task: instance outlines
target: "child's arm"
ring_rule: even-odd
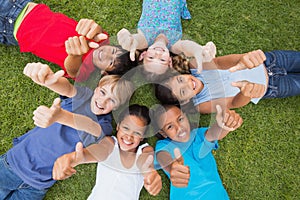
[[[182,157],[179,149],[174,149],[174,151],[175,159],[173,160],[170,154],[166,151],[159,151],[157,154],[157,159],[160,164],[170,175],[170,180],[172,184],[176,187],[187,187],[190,177],[190,171],[189,166],[185,166],[184,163],[183,157]]]
[[[60,108],[60,99],[56,98],[53,103],[51,107],[49,108],[45,106],[40,106],[33,112],[34,116],[33,118],[34,122],[34,124],[40,127],[45,128],[49,126],[55,122],[71,127],[77,130],[81,130],[86,132],[94,136],[99,137],[101,136],[102,130],[101,126],[90,118],[86,116],[80,114],[76,114]]]
[[[122,48],[130,52],[130,58],[133,62],[135,59],[135,53],[137,49],[139,50],[144,49],[148,47],[148,44],[146,39],[143,33],[139,30],[138,30],[137,34],[131,34],[127,29],[123,28],[117,33],[117,37],[119,45],[121,45]]]
[[[209,42],[204,46],[202,46],[195,42],[190,40],[178,40],[171,48],[171,52],[175,54],[185,53],[183,54],[186,56],[195,58],[191,60],[191,61],[193,68],[197,68],[199,74],[202,70],[202,63],[205,62],[209,62],[215,57],[216,51],[216,47],[213,42]]]
[[[212,62],[203,63],[203,68],[208,70],[211,69],[218,69],[225,70],[229,69],[232,72],[248,68],[250,69],[256,67],[264,62],[266,59],[264,52],[260,50],[256,50],[243,54],[233,54],[222,56],[221,56],[214,58]]]
[[[61,156],[55,161],[53,168],[52,175],[54,180],[62,180],[70,177],[71,176],[77,172],[74,168],[78,165],[87,163],[91,163],[100,162],[106,159],[111,152],[112,152],[114,144],[113,140],[109,137],[105,137],[100,142],[96,144],[91,145],[85,148],[83,148],[83,146],[81,142],[77,143],[75,151]]]
[[[137,161],[137,165],[143,175],[144,179],[144,186],[148,193],[154,196],[155,196],[159,193],[162,188],[162,184],[161,177],[158,173],[154,168],[153,161],[154,160],[153,157],[154,152],[152,147],[150,146],[146,146],[148,147],[143,148],[142,153],[139,157]]]
[[[222,110],[221,106],[217,105],[216,107],[217,111],[216,118],[216,123],[208,129],[205,136],[207,140],[211,142],[214,141],[223,139],[230,131],[234,131],[242,125],[243,121],[239,114],[237,114],[234,110],[230,110],[226,109],[227,110]]]
[[[67,79],[63,77],[64,73],[63,69],[55,73],[52,71],[48,65],[40,63],[28,63],[25,67],[23,71],[24,74],[29,77],[36,83],[40,85],[44,86],[57,93],[63,96],[72,97],[76,95],[76,89]]]

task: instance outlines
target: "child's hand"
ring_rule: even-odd
[[[76,170],[73,168],[84,161],[83,146],[81,142],[76,143],[76,147],[75,152],[69,153],[70,154],[65,154],[57,159],[54,164],[52,174],[54,180],[62,180],[68,178],[77,172],[76,171]]]
[[[216,53],[216,47],[214,43],[210,41],[211,42],[206,43],[205,47],[204,45],[203,48],[203,62],[210,62],[214,57],[215,59]]]
[[[240,60],[238,64],[234,66],[229,69],[230,72],[234,72],[239,70],[248,69],[246,68],[251,69],[256,67],[263,63],[266,59],[266,57],[263,51],[261,50],[254,50],[256,51],[249,52],[244,55]]]
[[[33,112],[34,116],[33,117],[34,123],[35,125],[40,127],[45,128],[51,125],[58,120],[58,116],[59,117],[62,110],[60,104],[60,98],[56,98],[53,102],[52,106],[49,108],[45,106],[40,106]]]
[[[90,48],[87,42],[87,41],[84,36],[76,36],[72,37],[69,37],[68,40],[65,41],[65,45],[67,54],[73,56],[81,56],[85,54],[89,51]]]
[[[63,76],[65,72],[62,70],[58,71],[55,73],[52,71],[48,65],[40,63],[28,63],[25,67],[23,71],[24,74],[29,77],[36,83],[43,86],[49,86],[57,82],[59,78]]]
[[[135,54],[138,44],[138,42],[137,41],[127,29],[123,28],[117,34],[117,38],[119,45],[121,45],[122,48],[130,52],[130,58],[133,62],[135,59]]]
[[[88,19],[81,19],[78,23],[76,27],[76,31],[77,31],[79,35],[85,36],[87,39],[95,41],[93,42],[89,42],[88,41],[89,47],[94,48],[100,47],[98,43],[94,43],[97,42],[99,42],[108,38],[108,37],[106,34],[102,33],[102,27],[95,22],[94,20]]]
[[[190,177],[190,172],[189,167],[184,165],[184,161],[181,154],[180,150],[177,148],[174,149],[175,161],[171,164],[170,173],[170,179],[172,184],[176,187],[187,187]]]
[[[240,127],[243,121],[239,114],[237,113],[233,110],[225,109],[227,110],[222,110],[221,106],[217,104],[216,108],[217,112],[216,117],[216,119],[218,126],[224,130],[229,131],[233,131]],[[220,139],[219,137],[218,139]]]
[[[258,98],[263,96],[265,92],[265,86],[261,84],[254,83],[246,81],[239,81],[237,82],[232,82],[232,86],[237,87],[238,87],[243,95],[252,99],[253,98]]]
[[[142,167],[142,170],[141,168],[144,178],[144,185],[145,189],[149,192],[149,194],[156,196],[159,193],[162,188],[162,184],[161,177],[156,170],[152,168],[153,160],[153,156],[151,155],[149,155]]]

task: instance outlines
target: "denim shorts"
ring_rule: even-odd
[[[266,67],[269,76],[269,80],[268,89],[266,93],[263,98],[281,98],[300,95],[300,51],[276,50],[277,51],[265,52],[265,54],[267,59],[264,63]]]
[[[29,199],[38,200],[43,199],[47,191],[48,190],[40,190],[36,189],[29,185],[23,182],[23,181],[19,176],[15,174],[7,161],[7,156],[8,155],[4,154],[0,156],[0,199],[20,200],[24,200]]]
[[[31,0],[0,0],[0,42],[1,44],[10,45],[18,45],[18,44],[13,34],[15,21],[20,13],[24,8],[27,4],[27,3],[33,1]]]

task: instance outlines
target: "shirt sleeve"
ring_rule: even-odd
[[[197,159],[201,159],[208,155],[211,151],[217,149],[218,147],[218,142],[216,141],[211,142],[209,141],[205,138],[205,134],[208,129],[209,128],[199,128],[198,130],[197,128],[197,133],[195,139],[195,145],[192,147],[194,148],[193,150],[194,154]]]

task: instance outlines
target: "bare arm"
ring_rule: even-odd
[[[80,114],[76,114],[60,108],[60,99],[58,98],[56,99],[55,99],[51,107],[49,108],[45,106],[40,106],[33,112],[34,116],[33,118],[35,126],[36,125],[45,128],[49,126],[55,122],[71,127],[77,130],[81,130],[86,132],[94,136],[99,137],[101,136],[102,130],[101,126],[90,118],[86,116]]]
[[[76,89],[67,79],[63,77],[64,73],[63,70],[57,71],[59,72],[53,73],[53,72],[48,65],[40,63],[28,63],[25,67],[23,71],[24,74],[29,77],[36,83],[40,85],[44,86],[57,93],[64,96],[71,97],[75,96],[76,94]]]
[[[62,180],[67,178],[71,176],[76,173],[75,167],[78,165],[86,163],[93,163],[102,161],[106,159],[108,155],[112,152],[114,144],[113,140],[109,137],[104,137],[99,143],[91,145],[86,148],[83,148],[83,146],[81,142],[77,143],[75,151],[67,154],[65,154],[58,158],[55,162],[53,168],[52,175],[54,180]]]

